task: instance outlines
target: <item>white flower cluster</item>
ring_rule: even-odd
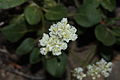
[[[68,43],[71,39],[73,41],[77,39],[77,35],[75,34],[77,30],[75,27],[68,24],[67,18],[64,18],[60,21],[62,22],[59,22],[56,24],[51,25],[50,30],[49,28],[50,34],[49,32],[50,36],[55,35],[59,37],[62,41],[66,41]]]
[[[80,67],[78,67],[74,69],[74,71],[73,76],[77,78],[78,80],[82,80],[85,76],[86,78],[86,74],[83,73],[83,69]]]
[[[101,69],[95,65],[94,64],[92,65],[88,65],[87,69],[88,69],[87,75],[91,76],[93,80],[100,77],[101,76],[100,73]]]
[[[112,71],[112,62],[107,62],[104,59],[101,59],[99,62],[96,62],[96,64],[90,65],[87,66],[87,73],[86,74],[88,76],[92,77],[93,80],[97,79],[98,78],[101,77],[101,75],[105,77],[108,77],[111,71]],[[82,74],[76,74],[76,76],[75,76],[78,80],[82,80],[83,77],[82,74],[84,75],[86,75],[81,72],[83,71],[83,69],[79,70],[78,69],[74,70],[74,75],[75,73],[82,73]],[[81,78],[79,78],[80,76]],[[81,71],[82,70],[82,71]]]
[[[64,18],[60,21],[62,22],[59,22],[56,24],[51,25],[50,30],[49,28],[50,33],[49,34],[45,34],[44,32],[42,39],[38,41],[41,43],[39,44],[43,47],[39,49],[41,50],[40,51],[42,55],[46,55],[48,52],[52,52],[52,54],[57,56],[63,53],[61,53],[61,50],[65,50],[67,48],[67,44],[70,40],[75,41],[77,39],[77,35],[75,34],[77,30],[76,28],[68,24],[67,18]]]
[[[103,77],[108,77],[110,73],[112,70],[112,62],[107,62],[103,59],[100,60],[100,61],[96,63],[96,67],[97,65],[101,70],[101,75],[105,76]]]
[[[90,65],[86,68],[88,68],[88,73],[87,74],[91,76],[92,76],[93,79],[97,79],[96,78],[101,76],[101,75],[105,77],[108,77],[110,73],[112,70],[112,62],[107,62],[103,59],[102,59],[98,62],[95,63],[97,64]]]

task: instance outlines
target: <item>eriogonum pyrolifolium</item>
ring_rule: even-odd
[[[87,74],[90,75],[93,79],[97,79],[96,78],[101,76],[101,75],[105,77],[108,77],[110,73],[112,70],[112,62],[107,62],[103,59],[102,59],[98,62],[95,63],[97,64],[89,65],[88,68],[87,66],[88,70]]]
[[[40,47],[40,52],[42,55],[46,55],[48,52],[52,52],[52,54],[57,56],[62,54],[62,52],[61,51],[66,49],[67,48],[67,44],[70,40],[75,41],[77,38],[77,34],[76,33],[77,29],[69,24],[68,23],[67,18],[64,18],[60,21],[62,22],[59,22],[56,24],[51,25],[50,30],[49,28],[50,33],[49,34],[45,34],[44,32],[42,39],[38,41],[41,43],[39,44],[43,47],[41,49]]]
[[[93,80],[94,80],[102,76],[107,77],[108,77],[110,73],[112,70],[112,62],[107,62],[103,59],[102,59],[98,62],[95,63],[97,64],[88,65],[87,68],[86,76],[88,76],[92,77]],[[80,70],[78,66],[78,70],[76,67],[73,74],[75,78],[76,77],[78,80],[83,80],[81,79],[85,77],[82,77],[86,74],[83,73],[82,67]],[[79,73],[79,74],[78,75],[78,73]]]
[[[77,30],[74,26],[72,26],[69,24],[68,23],[67,18],[63,18],[60,23],[59,21],[57,24],[53,24],[50,28],[49,31],[51,32],[49,33],[51,36],[54,35],[58,36],[62,41],[66,41],[68,43],[71,39],[73,41],[77,39],[77,35],[75,34]]]
[[[79,67],[78,67],[76,68],[75,68],[73,72],[73,76],[77,78],[78,80],[82,80],[85,76],[86,78],[86,74],[83,73],[83,68]]]

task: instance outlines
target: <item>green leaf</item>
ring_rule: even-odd
[[[46,13],[45,16],[48,20],[60,20],[62,18],[67,16],[67,9],[62,5],[58,5],[56,6],[50,7]]]
[[[29,53],[33,48],[35,44],[34,39],[30,38],[28,38],[24,40],[17,49],[16,52],[18,55],[23,55]]]
[[[112,28],[111,32],[114,36],[119,37],[120,37],[120,27],[114,27],[116,28]]]
[[[0,9],[6,9],[15,7],[20,5],[27,1],[28,0],[0,0]]]
[[[47,8],[52,7],[57,5],[56,1],[54,0],[44,0],[44,7]]]
[[[94,6],[87,5],[89,6],[83,5],[78,9],[78,11],[75,17],[74,16],[75,21],[83,27],[90,27],[100,22],[101,18],[101,16],[100,11],[93,7]]]
[[[96,27],[95,32],[96,38],[104,44],[104,45],[109,46],[113,45],[116,41],[115,35],[114,37],[107,29],[104,25],[100,25]]]
[[[66,67],[67,62],[66,64],[67,61],[67,57],[65,53],[63,53],[63,54],[57,57],[51,58],[52,59],[47,59],[45,63],[46,65],[46,69],[52,76],[57,77],[61,77],[65,71]]]
[[[39,48],[34,48],[30,56],[30,63],[33,64],[34,64],[40,61],[40,52]]]
[[[106,9],[110,11],[113,11],[115,9],[116,5],[116,0],[102,0],[101,5]]]
[[[84,3],[86,6],[91,5],[93,7],[97,8],[99,5],[101,1],[102,0],[84,0]]]
[[[24,12],[25,16],[26,19],[28,23],[32,25],[37,24],[40,22],[42,13],[41,12],[40,7],[39,9],[39,5],[38,7],[37,5],[33,3],[33,4],[30,5],[26,7]]]
[[[106,20],[107,24],[108,25],[112,26],[109,30],[111,33],[112,34],[117,37],[120,37],[120,26],[116,24],[119,23],[120,18],[119,17],[117,18],[109,18]]]
[[[25,16],[21,15],[12,21],[15,21],[13,22],[15,23],[11,22],[11,24],[7,26],[6,26],[1,30],[4,35],[8,40],[12,42],[16,42],[17,41],[23,37],[27,30],[26,25],[24,18],[24,17]]]

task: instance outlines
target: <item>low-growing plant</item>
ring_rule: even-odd
[[[99,55],[103,57],[105,60],[110,61],[112,57],[112,52],[111,47],[114,45],[119,45],[120,43],[120,26],[116,25],[116,21],[120,20],[120,19],[115,17],[116,16],[107,16],[110,14],[115,11],[116,5],[116,0],[79,0],[81,1],[75,0],[69,0],[71,1],[66,3],[66,2],[58,0],[40,0],[42,1],[36,0],[0,0],[0,9],[3,10],[15,9],[16,10],[21,10],[20,13],[12,14],[9,15],[11,19],[8,19],[8,25],[4,26],[1,30],[2,33],[6,38],[8,40],[12,43],[15,43],[19,41],[22,41],[20,45],[17,47],[16,52],[19,55],[24,55],[30,53],[30,63],[33,64],[38,63],[36,62],[42,61],[44,64],[46,69],[52,76],[57,77],[61,77],[65,71],[67,62],[67,57],[69,54],[64,51],[67,47],[68,43],[71,39],[73,41],[75,40],[86,32],[86,30],[93,29],[94,33],[93,36],[95,36],[97,45],[99,47],[100,51],[98,51]],[[35,34],[31,37],[25,35],[30,34],[31,34],[33,33]],[[68,18],[70,24],[70,26],[67,21],[67,18]],[[73,9],[69,7],[71,7],[72,5]],[[75,27],[71,26],[72,25],[76,26]],[[57,24],[52,24],[55,23]],[[76,33],[77,30],[77,35]]]

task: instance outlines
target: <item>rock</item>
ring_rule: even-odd
[[[118,62],[114,62],[113,69],[110,75],[107,79],[108,80],[120,80],[120,62],[116,61]]]

